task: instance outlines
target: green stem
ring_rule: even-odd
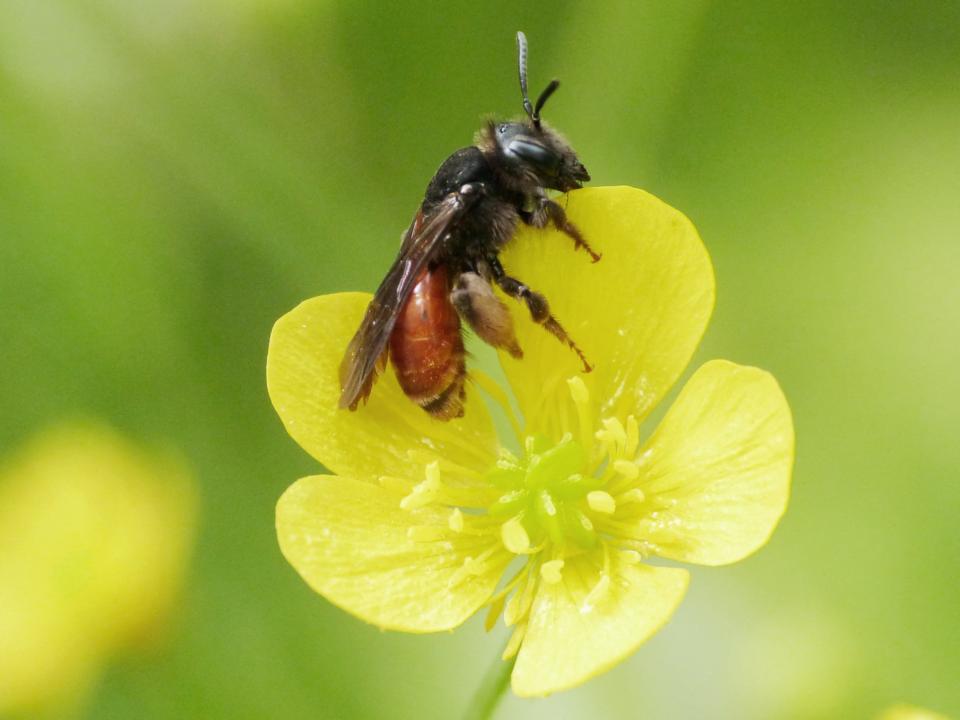
[[[509,684],[510,677],[516,661],[515,657],[507,661],[502,661],[499,654],[487,671],[464,714],[464,720],[490,720],[493,715]]]

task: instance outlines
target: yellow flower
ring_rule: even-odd
[[[878,717],[878,720],[950,720],[947,716],[919,707],[903,704],[899,704],[889,708]]]
[[[404,397],[392,373],[381,377],[367,405],[354,413],[338,410],[338,362],[370,299],[365,293],[344,293],[309,299],[277,322],[271,339],[267,375],[271,399],[292,438],[336,475],[306,477],[291,486],[277,504],[277,527],[281,551],[307,582],[332,603],[381,628],[419,633],[452,629],[486,605],[490,627],[501,613],[514,631],[504,656],[517,655],[511,685],[518,696],[540,696],[579,684],[620,662],[667,622],[688,587],[687,570],[646,562],[651,557],[710,565],[735,562],[765,544],[786,507],[793,454],[793,431],[789,408],[775,380],[764,371],[723,361],[708,362],[693,375],[654,433],[643,439],[638,429],[683,371],[703,334],[715,299],[710,260],[693,226],[684,216],[647,193],[632,188],[594,188],[569,193],[566,212],[604,258],[593,265],[558,232],[524,229],[503,256],[507,270],[547,296],[556,314],[596,369],[583,375],[577,357],[519,311],[513,314],[524,359],[500,358],[524,423],[513,446],[499,441],[482,398],[470,387],[463,420],[437,423]],[[510,412],[504,394],[480,373],[474,378]]]
[[[70,426],[51,430],[35,438],[17,457],[11,459],[0,474],[0,717],[12,712],[57,715],[75,710],[96,681],[105,661],[119,652],[150,645],[158,638],[180,589],[192,536],[195,499],[191,482],[178,462],[144,453],[110,431],[93,426]]]

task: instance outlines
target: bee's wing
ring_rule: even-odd
[[[436,251],[451,231],[461,220],[474,201],[477,193],[467,194],[455,192],[447,195],[443,201],[426,212],[421,210],[404,236],[399,254],[380,285],[367,309],[360,326],[347,348],[339,369],[341,388],[339,407],[354,409],[367,398],[378,375],[386,366],[388,342],[399,312],[412,290],[422,270],[436,255]]]

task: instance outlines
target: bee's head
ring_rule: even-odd
[[[503,162],[518,174],[534,176],[539,185],[564,192],[581,187],[582,181],[589,181],[590,176],[572,148],[558,133],[542,125],[538,117],[535,121],[496,123],[488,131],[492,136]]]
[[[566,192],[581,187],[581,183],[590,179],[589,174],[570,145],[561,135],[542,123],[540,113],[545,103],[560,85],[558,80],[551,81],[539,96],[535,105],[530,101],[527,88],[526,63],[527,47],[524,32],[517,32],[519,58],[519,76],[524,108],[528,117],[525,121],[492,123],[486,129],[486,143],[494,147],[503,164],[516,175],[528,178],[541,186]]]

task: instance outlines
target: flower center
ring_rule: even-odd
[[[500,529],[504,544],[511,552],[519,554],[543,547],[547,541],[561,547],[568,541],[583,549],[590,549],[596,546],[599,536],[588,511],[613,513],[616,506],[614,498],[601,489],[603,479],[589,474],[587,451],[567,433],[555,446],[542,436],[526,438],[524,455],[521,459],[504,450],[495,467],[484,478],[503,493],[487,508],[489,516],[506,519]]]
[[[537,584],[561,582],[566,562],[583,553],[594,553],[601,566],[581,611],[587,612],[605,596],[610,586],[611,553],[617,553],[623,562],[638,563],[654,549],[647,542],[636,538],[637,524],[656,517],[657,498],[648,499],[638,485],[641,471],[638,463],[639,429],[634,416],[628,416],[625,424],[616,418],[605,418],[595,425],[588,390],[582,379],[576,376],[567,381],[577,414],[577,434],[568,431],[556,443],[538,435],[524,437],[521,456],[502,448],[495,465],[482,474],[441,460],[427,463],[424,480],[412,486],[399,479],[382,478],[381,483],[394,484],[403,491],[401,507],[410,511],[430,507],[443,510],[441,525],[436,520],[412,526],[407,534],[415,541],[441,541],[451,534],[478,539],[485,550],[469,555],[451,581],[455,585],[494,567],[505,569],[512,557],[527,558],[520,569],[489,599],[488,623],[494,622],[502,611],[507,625],[518,625],[505,657],[517,649]]]

